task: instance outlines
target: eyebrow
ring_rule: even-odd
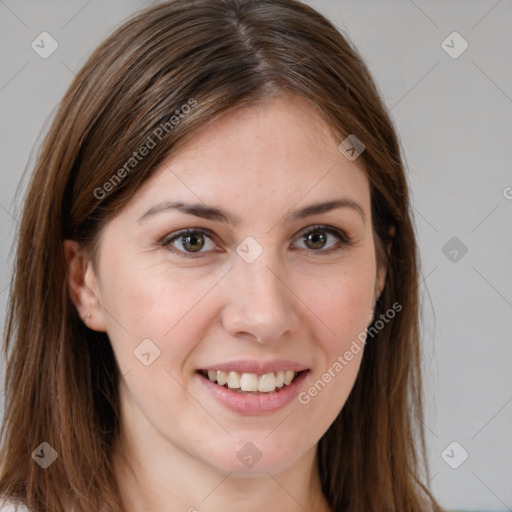
[[[140,223],[149,218],[160,213],[172,210],[177,210],[183,213],[209,220],[221,222],[234,226],[241,224],[241,218],[236,214],[222,208],[199,203],[189,203],[165,201],[152,207],[137,220]],[[325,213],[338,208],[349,208],[357,212],[361,217],[364,224],[366,221],[365,211],[359,203],[349,198],[341,198],[324,202],[315,203],[288,213],[285,217],[285,221],[293,221],[300,220],[313,215]]]

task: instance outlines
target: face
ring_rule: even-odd
[[[193,139],[163,164],[101,233],[96,262],[86,270],[85,281],[98,300],[87,323],[90,328],[107,332],[120,368],[120,393],[124,418],[149,436],[224,472],[255,474],[281,471],[312,450],[343,407],[357,376],[363,351],[361,337],[369,323],[374,299],[382,287],[384,276],[377,273],[371,218],[369,181],[363,172],[338,150],[339,143],[322,120],[302,99],[282,97],[226,114],[198,132]],[[314,209],[310,206],[338,201],[338,205]]]

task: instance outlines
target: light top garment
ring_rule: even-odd
[[[29,512],[29,509],[25,506],[21,504],[17,504],[11,501],[7,501],[2,505],[3,502],[0,499],[0,512]]]

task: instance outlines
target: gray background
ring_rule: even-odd
[[[393,117],[405,151],[421,254],[426,402],[426,427],[431,470],[431,487],[443,506],[452,509],[512,510],[512,345],[511,341],[512,295],[512,174],[510,165],[512,161],[512,2],[508,1],[451,1],[402,0],[393,2],[312,0],[307,2],[325,14],[352,39],[371,69]],[[0,261],[0,306],[3,320],[12,261],[11,246],[14,240],[19,204],[14,194],[26,167],[31,168],[33,152],[44,125],[84,60],[101,40],[130,13],[151,3],[143,0],[90,0],[54,1],[0,0],[1,67],[0,86],[1,129],[0,144]],[[49,32],[59,45],[52,55],[44,60],[30,46],[43,30]],[[459,52],[464,41],[452,37],[443,42],[455,30],[470,46],[456,59],[444,51]],[[465,449],[470,456],[456,469],[449,467],[461,463]]]

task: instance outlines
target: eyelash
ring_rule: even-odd
[[[342,250],[349,246],[353,245],[353,241],[341,231],[330,226],[320,225],[315,225],[303,231],[297,238],[297,242],[310,234],[319,231],[323,231],[339,238],[339,243],[325,250],[321,249],[318,250],[304,249],[308,252],[323,255],[329,255],[334,252]],[[199,257],[207,251],[193,253],[179,250],[171,246],[171,243],[187,235],[194,235],[198,234],[205,235],[211,239],[214,235],[212,231],[204,228],[190,228],[174,233],[165,237],[159,244],[174,253],[187,258],[195,258]]]

